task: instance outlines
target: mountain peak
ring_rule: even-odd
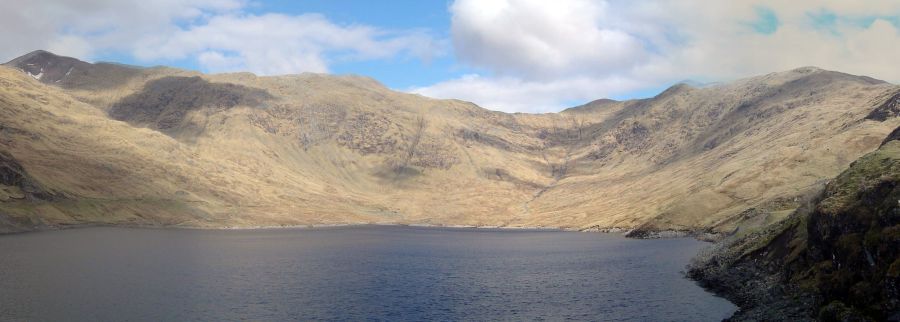
[[[58,83],[71,74],[74,70],[79,68],[84,69],[92,64],[71,57],[61,56],[55,54],[44,50],[36,50],[14,59],[4,64],[5,65],[21,70],[36,79],[44,83]]]
[[[696,88],[684,82],[680,82],[673,85],[659,94],[658,94],[653,98],[662,98],[671,96],[685,92]]]
[[[35,50],[33,51],[18,57],[4,64],[5,65],[11,65],[13,66],[30,63],[34,63],[37,61],[70,61],[79,62],[87,64],[87,63],[75,58],[71,57],[58,55],[54,53],[44,50]]]
[[[612,99],[606,98],[602,98],[587,103],[582,105],[567,108],[559,113],[583,113],[596,111],[602,109],[618,102],[618,101]]]
[[[94,89],[121,85],[125,80],[140,73],[140,67],[114,63],[90,63],[71,57],[63,56],[44,50],[35,50],[12,60],[2,65],[22,71],[42,83],[70,88]]]
[[[854,75],[836,71],[829,70],[813,66],[805,66],[797,68],[788,71],[775,74],[789,75],[793,76],[800,75],[799,77],[811,77],[823,81],[847,81],[863,83],[869,85],[873,85],[886,83],[885,81],[866,76]]]
[[[806,74],[811,73],[827,71],[823,69],[815,66],[803,66],[791,70],[791,72]]]
[[[43,56],[62,57],[60,56],[48,51],[38,49],[40,50],[35,50],[13,59],[13,61],[17,60],[26,59],[36,56]]]

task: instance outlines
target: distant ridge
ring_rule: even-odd
[[[120,85],[131,77],[137,76],[142,68],[124,64],[100,62],[92,64],[72,57],[62,56],[42,50],[37,50],[14,59],[4,64],[11,67],[21,70],[42,83],[69,88],[95,89]]]
[[[92,64],[38,50],[0,66],[0,149],[8,174],[0,166],[0,224],[22,230],[90,223],[136,225],[207,227],[244,227],[375,223],[520,227],[558,227],[579,230],[630,230],[635,237],[662,234],[725,234],[759,227],[781,220],[808,195],[860,156],[875,149],[898,124],[896,97],[900,87],[874,79],[807,67],[703,87],[677,84],[651,98],[621,101],[602,99],[558,113],[513,114],[491,111],[460,100],[442,100],[392,91],[368,77],[309,74],[259,77],[250,73],[206,74],[172,68],[137,68],[105,63]]]

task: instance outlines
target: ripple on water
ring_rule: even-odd
[[[736,307],[712,295],[680,276],[685,264],[704,244],[689,239],[633,240],[613,235],[548,231],[512,231],[394,227],[352,227],[323,229],[214,231],[95,228],[0,237],[0,316],[0,320],[241,320],[582,320],[718,321],[730,315]]]

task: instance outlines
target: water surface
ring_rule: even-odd
[[[544,231],[522,231],[396,227],[349,227],[345,228],[224,231],[109,228],[94,228],[0,236],[0,320],[170,321],[175,320],[485,320],[717,321],[731,315],[735,306],[706,292],[680,274],[689,259],[705,244],[689,239],[635,240],[609,234]]]

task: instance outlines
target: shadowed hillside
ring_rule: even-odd
[[[893,102],[900,88],[874,79],[808,67],[700,88],[679,84],[652,98],[626,101],[600,100],[556,114],[504,114],[456,100],[440,100],[392,91],[366,77],[310,74],[260,77],[247,73],[207,75],[163,67],[143,69],[111,64],[92,64],[37,51],[0,67],[0,154],[10,170],[56,198],[25,198],[22,184],[2,181],[6,196],[0,204],[0,225],[20,228],[96,223],[217,227],[376,223],[572,228],[581,230],[634,229],[633,236],[652,236],[664,230],[719,233],[754,228],[783,219],[799,205],[799,198],[819,188],[856,158],[877,148],[883,137],[899,124]]]
[[[900,127],[889,135],[877,150],[862,157],[828,184],[822,191],[811,194],[801,209],[782,222],[759,231],[735,236],[700,258],[688,273],[707,287],[728,298],[742,307],[733,321],[764,321],[773,320],[796,321],[814,320],[827,321],[895,321],[900,314],[900,287],[900,213],[898,207],[900,196]]]
[[[272,98],[265,91],[232,84],[209,83],[198,76],[192,77],[165,77],[153,80],[145,84],[142,90],[121,99],[111,106],[108,112],[111,118],[128,122],[133,125],[146,126],[164,132],[170,129],[183,127],[182,122],[187,114],[202,108],[208,109],[207,113],[211,114],[238,106],[259,106],[262,100]]]

